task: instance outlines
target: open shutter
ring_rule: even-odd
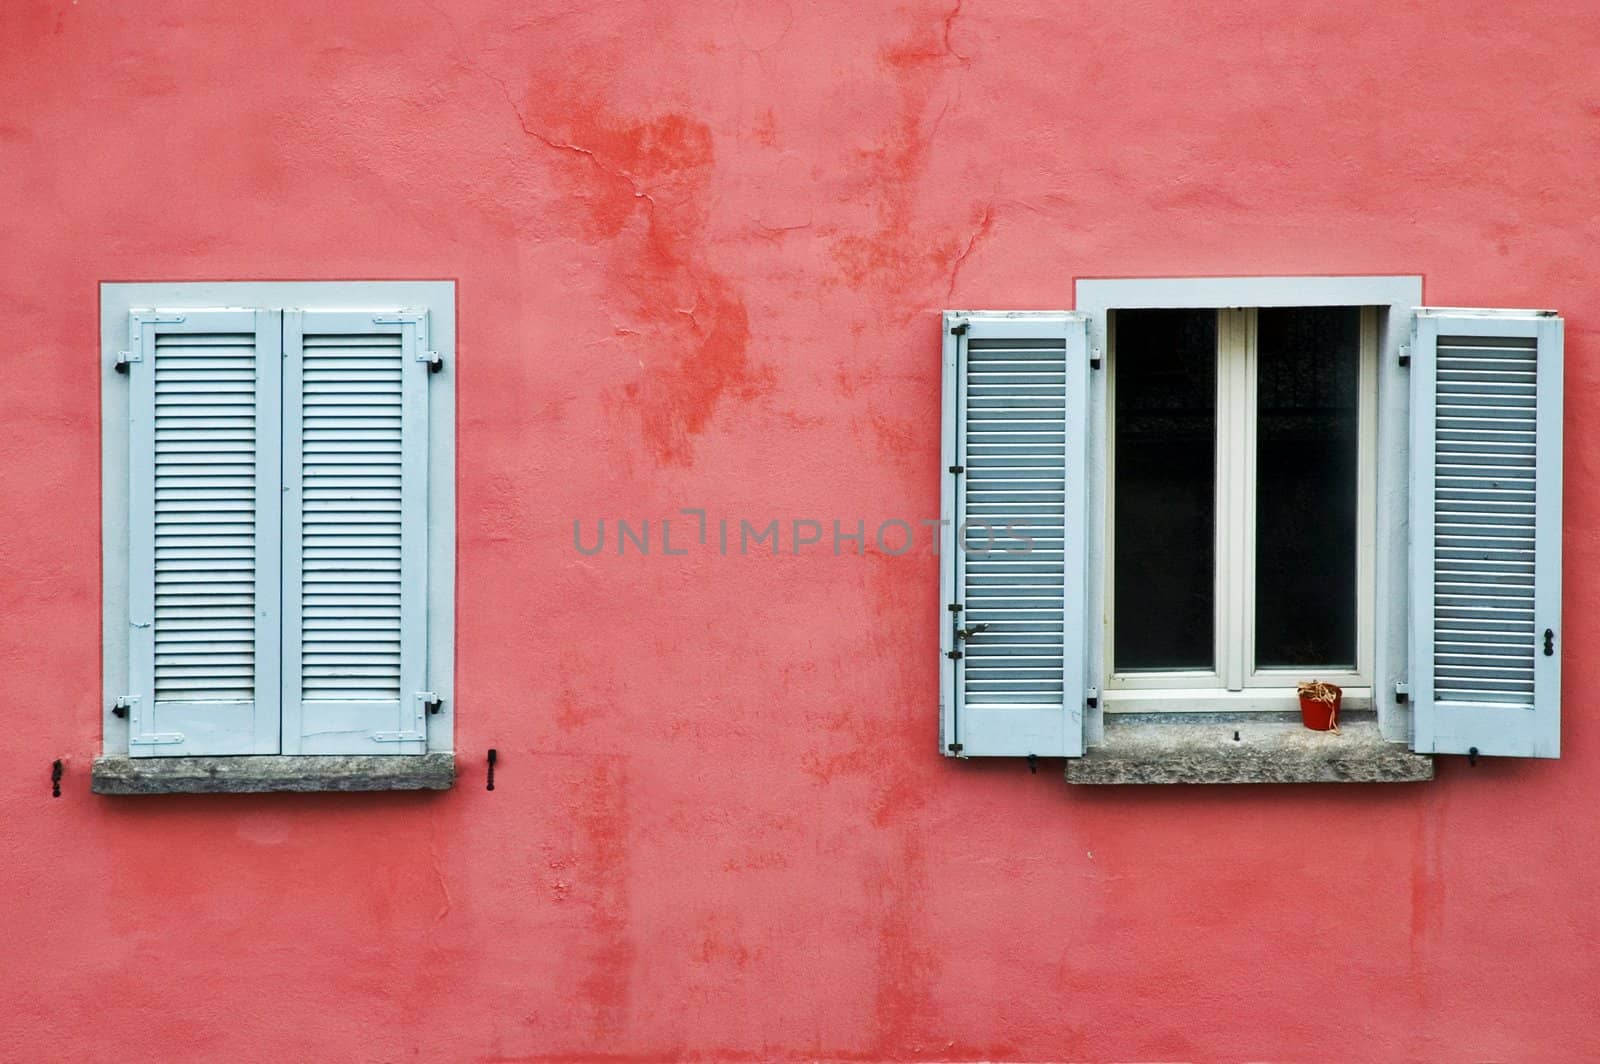
[[[285,311],[284,548],[284,752],[318,754],[408,754],[426,751],[427,456],[428,318],[426,311],[289,311]]]
[[[941,583],[941,748],[949,756],[1081,756],[1085,666],[1088,351],[1086,318],[1066,313],[945,313],[944,344]]]
[[[185,310],[132,312],[128,350],[123,357],[130,380],[130,690],[127,700],[131,756],[267,754],[279,751],[279,408],[281,360],[279,314],[268,310]]]
[[[1424,310],[1418,314],[1411,356],[1411,692],[1415,715],[1415,748],[1420,752],[1559,757],[1560,654],[1561,650],[1562,320],[1545,311]]]

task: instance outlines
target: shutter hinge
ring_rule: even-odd
[[[962,743],[957,742],[949,743],[947,748],[950,753],[960,756],[964,748]]]
[[[184,743],[186,736],[182,733],[140,733],[141,722],[139,707],[140,698],[136,696],[122,696],[115,701],[112,708],[113,716],[129,719],[130,733],[128,741],[130,746],[174,745]]]
[[[945,656],[953,660],[959,660],[963,658],[963,653],[959,650],[952,650],[947,652]]]
[[[1086,707],[1090,709],[1098,708],[1099,704],[1098,692],[1098,688],[1094,687],[1090,687],[1086,689]]]
[[[1409,701],[1410,687],[1409,683],[1403,682],[1397,682],[1395,685],[1395,699],[1398,704],[1407,704]]]
[[[961,612],[964,608],[962,604],[956,603],[952,603],[947,606],[947,608],[950,612],[955,613]]]
[[[437,373],[443,369],[443,360],[438,351],[425,351],[417,355],[417,361],[425,363],[430,374]]]
[[[1102,350],[1098,347],[1092,347],[1090,351],[1090,367],[1093,369],[1099,369],[1102,365]]]
[[[953,474],[960,474],[964,473],[964,466],[960,465],[953,465],[948,468],[948,471]]]
[[[142,361],[142,355],[136,352],[124,350],[118,352],[114,367],[115,372],[126,375],[129,371],[130,364]]]
[[[376,742],[384,743],[421,742],[426,740],[426,734],[418,730],[404,730],[402,731],[395,731],[375,732],[371,734],[371,739]]]
[[[966,335],[969,329],[970,323],[968,320],[961,320],[951,325],[950,330],[950,335],[961,336]]]
[[[426,714],[438,712],[443,701],[432,691],[414,692],[413,699],[413,728],[404,730],[375,732],[370,735],[374,742],[386,743],[426,742]]]
[[[1400,345],[1398,356],[1398,364],[1402,367],[1409,367],[1411,355],[1411,345],[1407,344]]]
[[[386,324],[413,325],[418,324],[425,319],[427,311],[423,310],[404,310],[389,314],[380,314],[371,318],[374,324]]]

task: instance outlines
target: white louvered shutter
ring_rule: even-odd
[[[941,749],[951,756],[1081,756],[1085,671],[1088,347],[1086,318],[1067,313],[949,313],[944,322],[944,431],[941,516],[947,523],[941,546]]]
[[[1562,321],[1546,311],[1423,310],[1418,314],[1412,348],[1411,607],[1411,685],[1417,751],[1557,758],[1560,733],[1562,412],[1563,368]]]
[[[131,756],[270,754],[279,751],[278,683],[279,605],[279,410],[281,358],[279,314],[270,310],[133,311],[126,359],[130,392],[130,689],[127,700]]]
[[[408,754],[426,751],[427,454],[428,318],[426,311],[292,311],[285,311],[284,540],[284,750],[292,754]]]

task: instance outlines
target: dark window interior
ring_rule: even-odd
[[[1265,308],[1258,311],[1256,561],[1256,667],[1354,665],[1356,661],[1356,586],[1360,308]]]
[[[1211,310],[1125,310],[1115,313],[1114,667],[1118,672],[1202,670],[1215,668],[1218,385],[1218,313]],[[1356,590],[1361,309],[1337,308],[1263,308],[1256,313],[1255,667],[1353,667],[1356,662]]]
[[[1147,310],[1116,313],[1114,663],[1117,671],[1214,668],[1216,434],[1217,430],[1217,314],[1209,310]]]

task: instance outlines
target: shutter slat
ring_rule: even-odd
[[[323,427],[337,427],[364,434],[362,439],[349,439],[342,432],[326,433],[328,442],[370,445],[347,453],[370,460],[400,456],[402,343],[400,335],[320,335],[308,332],[305,336],[300,378],[303,439],[309,444],[324,438]],[[300,604],[358,612],[368,623],[364,631],[399,629],[401,605],[400,585],[401,547],[398,537],[384,548],[359,548],[362,554],[350,555],[337,548],[321,547],[316,561],[308,560],[302,535]],[[336,699],[387,700],[400,698],[399,656],[381,666],[359,665],[354,642],[313,629],[302,631],[300,689],[302,700]],[[349,489],[339,468],[302,460],[300,482],[304,530],[309,533],[333,527],[397,524],[401,508],[401,485],[398,465],[373,488]],[[342,657],[350,668],[345,674],[322,663]],[[341,466],[359,465],[355,459],[341,459]],[[385,566],[386,574],[368,567]]]
[[[1442,430],[1469,425],[1477,429],[1494,429],[1505,438],[1536,439],[1535,385],[1507,382],[1500,375],[1508,363],[1499,357],[1474,362],[1475,348],[1446,337],[1439,341],[1439,356],[1452,370],[1452,379],[1437,383],[1437,423]],[[1472,618],[1493,622],[1501,633],[1531,647],[1534,639],[1534,580],[1505,583],[1494,580],[1487,569],[1455,556],[1447,561],[1434,553],[1435,647],[1441,642],[1439,628],[1453,619]],[[1490,482],[1438,475],[1439,467],[1449,467],[1453,458],[1472,449],[1447,436],[1435,442],[1435,512],[1442,531],[1447,531],[1459,515],[1469,515],[1481,524],[1503,526],[1491,539],[1500,543],[1508,534],[1533,542],[1536,502],[1531,483],[1523,479],[1499,488]],[[1525,685],[1517,669],[1459,665],[1459,654],[1446,663],[1437,653],[1434,662],[1436,699],[1472,686],[1532,705],[1533,694],[1531,668]],[[1502,388],[1526,389],[1526,397],[1495,410],[1482,396]],[[1489,540],[1479,537],[1467,546],[1486,546]],[[1528,363],[1518,360],[1508,364],[1522,368]],[[1505,347],[1487,349],[1501,356]],[[1526,345],[1531,352],[1536,342],[1530,337]]]
[[[193,335],[163,333],[155,339],[154,430],[157,447],[154,474],[154,519],[157,530],[231,512],[253,519],[256,509],[255,450],[239,452],[250,475],[202,481],[175,478],[164,460],[165,444],[216,441],[218,428],[232,427],[253,444],[256,425],[256,336],[252,333]],[[215,556],[211,563],[179,562],[157,553],[155,564],[156,642],[161,642],[165,624],[187,620],[206,620],[217,606],[237,606],[252,617],[255,603],[255,552],[253,538],[250,548]],[[204,686],[206,697],[248,702],[255,697],[253,639],[233,644],[250,648],[247,654],[217,654],[211,683],[196,683],[208,675],[204,661],[177,667],[168,656],[155,655],[154,698],[159,701],[193,700],[192,690]],[[212,397],[225,391],[236,401],[221,405]],[[173,353],[205,351],[203,359]],[[196,593],[180,593],[187,585],[195,585]]]

